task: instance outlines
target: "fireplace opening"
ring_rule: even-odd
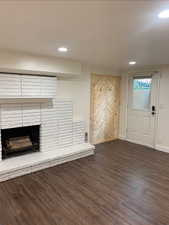
[[[40,151],[40,135],[39,137],[40,131],[40,126],[38,125],[35,126],[21,127],[18,128],[4,129],[1,130],[1,134],[2,154],[2,159],[6,159],[7,158],[21,155],[35,152]]]

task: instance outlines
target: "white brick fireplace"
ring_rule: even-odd
[[[7,129],[40,125],[40,152],[14,157],[8,159],[2,160],[2,145],[0,142],[0,181],[6,180],[17,176],[25,174],[55,165],[78,158],[93,154],[94,147],[88,143],[85,143],[84,138],[85,126],[83,121],[73,121],[73,103],[71,99],[57,99],[57,78],[55,77],[36,76],[26,75],[0,74],[0,134],[3,129]]]

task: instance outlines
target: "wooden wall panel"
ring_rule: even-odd
[[[100,75],[92,74],[91,81],[91,142],[94,144],[100,143],[113,140],[118,138],[119,126],[119,117],[120,95],[120,77],[118,76]]]

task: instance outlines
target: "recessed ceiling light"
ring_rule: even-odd
[[[131,61],[130,60],[129,65],[135,65],[136,63],[136,61]]]
[[[64,47],[59,47],[58,50],[60,52],[67,52],[68,50],[68,48]]]
[[[158,17],[162,19],[169,18],[169,9],[167,10],[165,10],[159,13],[158,16]]]

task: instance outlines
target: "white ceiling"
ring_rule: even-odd
[[[162,64],[169,64],[169,19],[163,20],[159,20],[157,16],[161,10],[169,8],[169,1],[148,1],[141,1],[137,0],[129,1],[110,1],[102,0],[98,1],[94,0],[59,1],[55,0],[17,0],[0,0],[0,48],[16,50],[37,54],[56,56],[74,59],[86,63],[103,66],[112,70],[123,70],[128,68],[128,61],[132,60],[136,60],[139,66]],[[56,48],[60,46],[66,46],[71,50],[67,53],[58,53]]]

